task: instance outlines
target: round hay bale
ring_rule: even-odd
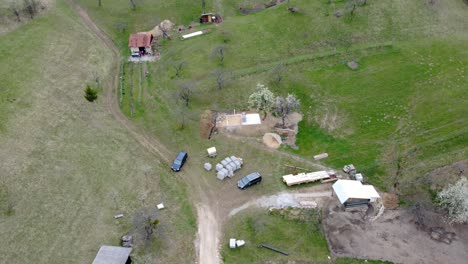
[[[278,134],[274,133],[266,133],[263,137],[263,143],[269,147],[271,148],[278,149],[282,142],[281,138]]]

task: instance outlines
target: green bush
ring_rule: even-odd
[[[97,90],[92,87],[89,85],[87,85],[85,91],[85,93],[84,97],[90,102],[92,102],[96,100],[98,96],[97,95]]]

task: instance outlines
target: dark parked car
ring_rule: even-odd
[[[172,165],[171,169],[174,171],[180,171],[182,167],[186,161],[188,157],[188,154],[186,152],[182,151],[180,152],[179,152]]]
[[[246,176],[239,180],[237,184],[238,188],[243,189],[244,189],[255,184],[261,183],[262,177],[257,171]]]

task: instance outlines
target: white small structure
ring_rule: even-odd
[[[245,241],[243,240],[236,240],[236,247],[240,247],[245,245]]]
[[[217,156],[217,151],[215,147],[211,147],[207,149],[208,154],[208,158],[209,157],[213,158]]]
[[[161,203],[157,205],[158,210],[164,209],[165,207],[163,203]]]
[[[132,250],[132,248],[123,247],[109,246],[103,245],[99,250],[92,264],[124,264],[128,263],[129,259],[129,256]]]
[[[231,238],[229,244],[230,248],[232,249],[236,248],[236,239],[235,238]]]
[[[261,124],[261,119],[259,114],[257,113],[248,114],[242,113],[241,116],[241,124],[244,125],[256,125]]]
[[[374,202],[378,199],[380,199],[380,196],[372,185],[363,185],[360,181],[350,180],[338,180],[332,187],[334,192],[338,198],[341,204],[343,204],[346,208],[351,207],[370,204],[370,202]]]

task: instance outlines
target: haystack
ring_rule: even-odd
[[[163,38],[164,34],[164,32],[169,33],[167,32],[171,31],[175,24],[168,20],[165,20],[163,21],[152,29],[153,30],[149,31],[153,36],[154,38],[158,39]]]
[[[271,148],[278,149],[282,142],[281,138],[278,134],[272,133],[266,133],[263,137],[263,143],[269,147]]]

